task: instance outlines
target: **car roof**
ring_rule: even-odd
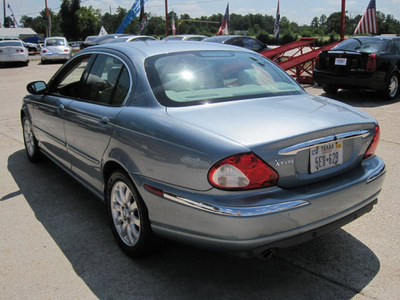
[[[384,35],[378,35],[374,36],[373,35],[369,36],[358,36],[350,37],[354,39],[355,38],[362,40],[363,39],[371,39],[371,38],[384,40],[388,40],[399,39],[400,37],[396,36]]]
[[[130,56],[137,55],[141,54],[143,58],[168,53],[178,52],[193,51],[222,50],[229,50],[247,52],[254,53],[254,51],[249,50],[245,48],[228,45],[221,44],[217,43],[200,43],[197,41],[179,41],[172,43],[165,41],[139,41],[134,43],[125,43],[105,44],[93,47],[86,48],[80,51],[80,53],[83,53],[95,51],[102,49],[114,49],[118,51],[122,52]]]
[[[246,36],[238,35],[221,35],[217,36],[213,36],[205,39],[202,41],[209,42],[217,42],[222,43],[233,38],[241,37],[245,37]]]

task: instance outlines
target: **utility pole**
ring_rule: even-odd
[[[45,0],[45,7],[46,23],[46,37],[50,37],[51,35],[51,19],[50,14],[47,3],[47,0]]]
[[[168,36],[168,5],[167,0],[165,0],[165,7],[166,23],[166,36]]]

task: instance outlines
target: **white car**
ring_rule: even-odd
[[[21,63],[26,66],[28,65],[29,61],[28,51],[27,50],[24,46],[22,41],[20,40],[3,40],[5,41],[0,41],[0,63]]]
[[[50,61],[66,61],[71,57],[72,53],[72,49],[69,45],[65,37],[50,37],[46,38],[42,49],[41,50],[41,60],[42,64],[47,62]]]

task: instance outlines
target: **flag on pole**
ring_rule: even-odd
[[[375,0],[371,0],[365,12],[355,30],[354,35],[359,34],[371,33],[376,34],[378,33],[377,23],[376,16],[376,2]]]
[[[176,33],[175,20],[175,16],[174,11],[172,11],[172,15],[171,26],[173,35],[177,34]]]
[[[280,19],[280,15],[279,0],[278,1],[277,10],[276,14],[276,18],[274,28],[274,37],[278,42],[279,38],[280,27],[279,23]]]
[[[141,8],[139,16],[140,25],[139,30],[139,35],[145,34],[144,28],[145,29],[147,23],[147,19],[146,15],[144,11],[144,0],[141,0]]]
[[[228,35],[229,33],[229,4],[228,2],[225,14],[221,23],[221,25],[218,32],[218,35]]]
[[[120,34],[118,33],[123,33],[124,30],[131,22],[140,12],[141,8],[147,0],[143,1],[143,2],[139,0],[135,0],[135,1],[125,17],[118,28],[115,33]]]

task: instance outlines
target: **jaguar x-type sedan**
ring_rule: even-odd
[[[106,203],[108,219],[117,242],[128,255],[135,257],[149,253],[157,236],[248,257],[268,255],[270,249],[291,246],[340,227],[372,209],[381,190],[385,173],[385,164],[375,153],[380,133],[377,121],[367,114],[342,103],[308,94],[287,74],[263,56],[247,49],[211,43],[185,42],[138,42],[96,46],[81,51],[60,68],[48,83],[39,81],[28,84],[29,95],[24,96],[21,115],[26,152],[30,161],[36,161],[44,154],[89,189]]]

